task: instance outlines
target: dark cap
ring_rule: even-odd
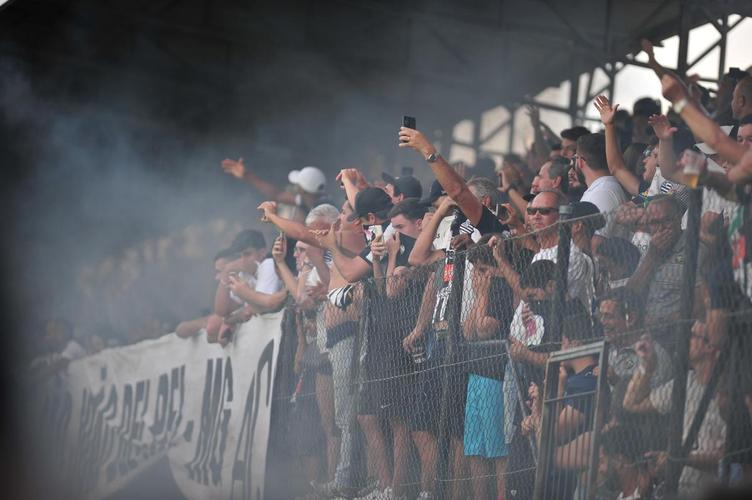
[[[221,253],[229,255],[239,254],[251,249],[258,249],[265,248],[266,244],[264,236],[259,230],[247,229],[238,233],[229,247]]]
[[[585,201],[576,201],[570,203],[571,211],[570,219],[586,218],[582,222],[592,230],[595,231],[604,227],[606,223],[605,219],[595,204]]]
[[[439,198],[448,194],[441,185],[438,180],[434,180],[431,186],[428,196],[420,200],[420,204],[431,205]]]
[[[385,172],[386,173],[382,173],[382,178],[385,183],[394,185],[394,194],[397,195],[404,194],[406,198],[420,198],[422,195],[422,187],[419,181],[414,176],[410,175],[395,177]]]
[[[353,221],[360,217],[366,217],[369,213],[373,213],[378,217],[384,219],[393,206],[391,199],[385,191],[379,188],[369,187],[357,193],[355,200],[355,206],[353,212],[348,217],[348,221]]]

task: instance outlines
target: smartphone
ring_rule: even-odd
[[[405,115],[403,118],[402,126],[408,128],[412,129],[416,129],[416,118],[414,117]]]
[[[509,212],[507,208],[502,204],[497,204],[496,207],[496,213],[497,219],[502,220],[507,220],[509,217]]]
[[[373,239],[375,239],[383,236],[383,230],[382,226],[377,224],[378,225],[373,225],[369,228],[371,232],[373,235]]]

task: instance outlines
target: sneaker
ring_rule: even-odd
[[[377,489],[375,489],[366,495],[357,497],[356,498],[355,500],[384,500],[383,492]]]
[[[344,496],[338,487],[332,481],[324,483],[320,483],[316,481],[311,481],[310,484],[315,494],[324,499],[332,499],[341,497],[345,497]]]
[[[429,500],[434,498],[433,494],[431,492],[427,491],[421,491],[418,496],[416,500]]]
[[[374,497],[369,496],[370,494],[375,493],[381,493],[378,489],[378,479],[374,478],[368,478],[363,486],[358,489],[356,493],[349,498],[362,499],[368,498],[370,500]]]

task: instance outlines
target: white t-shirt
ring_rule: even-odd
[[[726,437],[726,425],[720,414],[719,408],[715,396],[709,405],[692,449],[701,452],[711,453],[723,451]],[[689,370],[687,378],[687,389],[683,428],[683,440],[685,437],[697,412],[705,387],[698,382],[694,370]],[[691,467],[685,466],[682,471],[679,482],[679,492],[683,495],[688,495],[696,493],[702,485],[715,480],[715,474]],[[671,396],[673,384],[673,379],[657,388],[652,390],[649,397],[652,405],[658,412],[665,415],[671,411]]]
[[[605,238],[614,236],[625,237],[627,234],[627,229],[615,224],[615,210],[623,203],[627,200],[627,196],[621,185],[615,177],[611,175],[600,177],[593,182],[583,194],[580,201],[593,203],[603,215],[606,220],[606,225],[595,233]]]
[[[274,262],[272,258],[266,258],[258,265],[255,277],[255,284],[254,289],[258,292],[268,294],[272,294],[278,292],[282,289],[283,284],[276,271]]]
[[[510,324],[509,337],[522,343],[527,346],[535,346],[539,345],[545,332],[545,327],[543,318],[537,315],[531,314],[532,321],[529,326],[530,331],[522,319],[522,310],[526,303],[521,300],[516,309]],[[513,380],[514,374],[510,363],[506,363],[504,381],[502,388],[504,397],[504,433],[506,444],[511,444],[513,436],[515,435],[516,429],[514,418],[518,402],[516,388],[515,384]]]
[[[590,310],[591,302],[595,295],[594,284],[594,266],[592,260],[575,245],[571,243],[570,250],[569,265],[567,286],[569,299],[579,299],[586,310]],[[557,263],[558,245],[540,250],[532,257],[532,262],[543,260],[550,260]]]

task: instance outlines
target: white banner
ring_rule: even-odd
[[[281,312],[254,318],[242,326],[231,344],[224,348],[216,344],[208,344],[204,336],[183,340],[173,334],[121,348],[109,349],[70,364],[59,388],[44,399],[37,428],[46,430],[46,460],[52,468],[63,472],[63,480],[76,498],[99,499],[116,492],[167,453],[175,482],[188,499],[263,499],[265,467],[275,366],[281,339]]]

